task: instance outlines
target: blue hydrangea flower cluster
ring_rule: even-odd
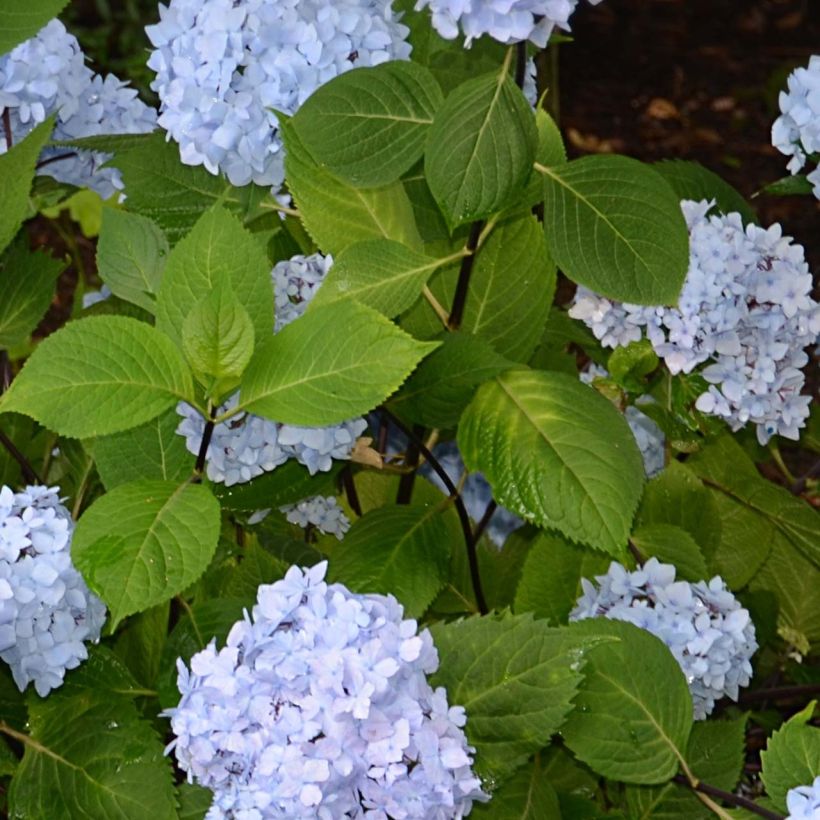
[[[145,29],[155,48],[147,64],[158,74],[152,86],[161,100],[159,123],[179,145],[182,163],[203,166],[215,174],[222,171],[233,185],[257,184],[278,189],[284,180],[283,150],[275,111],[293,114],[315,89],[350,68],[376,65],[391,59],[409,59],[411,46],[406,42],[409,30],[392,11],[390,0],[171,0],[167,7],[160,5],[160,22]]]
[[[170,746],[187,777],[215,793],[208,819],[317,818],[422,818],[426,820],[448,820],[469,815],[473,801],[487,799],[471,768],[473,751],[462,732],[467,719],[463,707],[449,707],[445,688],[432,689],[425,677],[438,668],[438,658],[429,630],[418,631],[416,620],[403,620],[403,608],[392,596],[351,594],[343,585],[325,583],[326,562],[307,570],[291,567],[284,579],[261,587],[251,615],[233,625],[224,648],[218,651],[213,642],[191,659],[191,669],[178,660],[180,704],[167,712],[176,738]]]
[[[71,562],[70,549],[73,522],[68,511],[60,502],[58,487],[30,486],[16,494],[6,485],[0,488],[0,658],[10,666],[14,680],[22,692],[31,681],[39,695],[44,696],[62,684],[66,670],[75,668],[88,657],[84,641],[97,641],[106,616],[105,605],[89,591],[83,579]]]
[[[812,56],[807,67],[798,67],[789,77],[787,81],[788,91],[781,91],[779,97],[780,116],[776,119],[772,127],[772,144],[783,154],[790,157],[787,167],[791,174],[798,174],[810,159],[816,165],[817,156],[811,157],[820,153],[820,56]],[[814,187],[814,195],[820,199],[820,168],[816,168],[806,176]]]
[[[311,525],[324,534],[331,534],[341,541],[350,528],[351,523],[335,497],[314,496],[294,504],[281,507],[279,511],[285,514],[287,521],[306,529]]]
[[[787,794],[787,807],[789,814],[786,820],[820,820],[820,775],[813,780],[813,785],[797,787],[789,790]]]
[[[710,386],[696,401],[697,410],[723,418],[734,431],[748,424],[756,425],[759,442],[764,445],[775,434],[796,440],[809,414],[810,396],[800,394],[806,378],[801,370],[810,359],[804,348],[813,343],[820,330],[820,305],[811,298],[812,278],[801,247],[783,235],[779,223],[765,229],[750,224],[744,228],[740,214],[707,215],[713,203],[684,201],[682,207],[690,232],[690,266],[676,307],[636,305],[611,301],[580,286],[569,314],[585,323],[605,347],[625,346],[646,336],[673,374],[692,372],[696,367]]]
[[[696,583],[675,580],[676,570],[673,565],[661,563],[651,557],[643,566],[631,572],[618,562],[612,562],[606,575],[596,576],[598,586],[582,578],[583,593],[570,615],[571,621],[601,616],[631,623],[652,633],[668,646],[684,673],[693,699],[695,720],[705,719],[712,711],[716,701],[725,696],[737,701],[740,688],[749,684],[752,673],[750,658],[756,650],[755,630],[748,611],[743,608],[719,576]]]
[[[665,465],[666,456],[665,451],[665,437],[658,425],[635,405],[628,405],[624,411],[624,415],[641,453],[647,477],[652,477],[662,471]],[[610,375],[605,368],[591,362],[587,369],[579,374],[580,381],[591,385],[596,378],[606,378]],[[650,404],[654,400],[650,397],[644,396],[640,399]]]
[[[38,125],[55,112],[57,116],[53,140],[67,140],[107,134],[143,133],[152,131],[156,124],[156,112],[137,98],[137,92],[112,75],[104,77],[93,73],[85,64],[85,58],[75,37],[68,33],[60,21],[52,20],[32,38],[0,57],[0,115],[8,111],[13,143],[21,141]],[[42,152],[38,173],[50,176],[64,183],[93,189],[106,199],[123,188],[121,177],[116,169],[99,167],[111,157],[106,153],[51,147]],[[0,155],[8,150],[5,132],[0,128]]]
[[[511,44],[528,40],[542,48],[546,46],[555,27],[570,31],[569,19],[578,5],[578,0],[417,0],[416,9],[429,7],[432,13],[433,28],[445,39],[455,39],[461,31],[465,37],[465,44],[468,48],[473,40],[486,34],[504,44]],[[596,5],[602,0],[589,0],[591,4]]]
[[[330,471],[334,459],[349,459],[357,439],[368,426],[363,418],[348,420],[333,426],[316,428],[285,424],[241,412],[229,420],[216,424],[206,456],[206,472],[210,480],[227,486],[247,482],[293,458],[307,467],[311,474]],[[275,332],[301,316],[332,265],[332,257],[314,254],[310,256],[299,255],[276,264],[272,271],[275,308]],[[198,453],[205,427],[205,420],[196,409],[185,403],[179,403],[177,411],[183,418],[176,432],[185,437],[187,449],[194,455]],[[219,409],[220,415],[237,406],[240,397],[238,393],[229,398]]]

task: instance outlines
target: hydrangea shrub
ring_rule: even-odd
[[[820,308],[804,250],[780,224],[761,226],[749,203],[694,162],[647,164],[615,154],[568,158],[560,126],[543,107],[539,52],[565,44],[572,20],[598,3],[569,0],[169,0],[145,24],[156,111],[122,80],[96,72],[60,19],[62,0],[33,0],[11,11],[0,6],[0,670],[0,774],[5,815],[33,820],[126,818],[452,820],[459,818],[708,817],[820,818],[820,735],[814,694],[820,692],[820,518],[817,507],[817,411],[812,405]],[[796,179],[769,186],[770,193],[812,190],[820,136],[817,57],[790,76],[771,135]],[[82,272],[68,323],[45,315],[66,266]],[[89,269],[67,224],[96,255]],[[70,256],[48,241],[55,220]]]

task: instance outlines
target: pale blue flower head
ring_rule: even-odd
[[[787,794],[787,807],[789,814],[786,820],[820,820],[820,776],[817,776],[811,785],[797,787],[789,790]]]

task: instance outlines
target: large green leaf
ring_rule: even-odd
[[[433,258],[415,251],[396,241],[385,239],[373,239],[356,243],[345,248],[335,260],[324,282],[311,302],[311,309],[317,306],[345,299],[352,299],[369,306],[389,317],[393,317],[406,310],[418,299],[424,285],[435,270],[450,260]]]
[[[684,758],[692,723],[692,698],[680,667],[666,646],[652,634],[629,623],[593,618],[572,626],[582,636],[610,636],[618,638],[618,642],[601,645],[589,651],[582,684],[575,700],[575,708],[563,729],[564,740],[576,756],[601,775],[628,783],[653,784],[669,780],[677,771]]]
[[[175,799],[170,761],[163,753],[163,742],[149,721],[141,719],[128,693],[129,677],[112,656],[95,653],[77,672],[70,674],[65,685],[45,699],[29,697],[28,739],[24,740],[25,753],[9,788],[9,815],[34,820],[76,820],[80,818],[117,818],[123,820],[152,820],[175,817]],[[93,670],[97,677],[93,682],[87,674]],[[103,666],[102,658],[110,659]]]
[[[482,218],[501,210],[523,193],[524,186],[531,172],[538,140],[538,136],[531,107],[508,73],[508,64],[505,60],[502,69],[469,80],[451,92],[437,113],[429,133],[425,159],[425,171],[430,188],[451,227]]]
[[[442,662],[431,683],[446,686],[449,702],[465,707],[468,719],[465,731],[470,743],[476,747],[476,769],[482,775],[498,780],[510,774],[525,762],[528,756],[548,744],[551,736],[561,727],[572,708],[572,701],[583,678],[582,669],[588,646],[584,639],[565,629],[555,629],[531,617],[506,615],[469,618],[458,622],[434,624],[431,631]]]
[[[689,238],[679,199],[660,174],[647,165],[625,157],[597,155],[584,157],[561,166],[538,166],[544,178],[544,226],[551,253],[558,265],[569,278],[610,298],[634,303],[656,305],[676,303],[689,263]]]
[[[708,487],[712,488],[729,502],[742,508],[756,520],[760,528],[773,529],[817,567],[820,567],[820,513],[804,501],[778,486],[764,479],[758,472],[754,464],[731,436],[725,435],[694,456],[687,463]]]
[[[57,278],[66,263],[40,251],[32,252],[28,251],[28,241],[22,236],[18,241],[14,242],[0,261],[0,348],[8,349],[24,343],[46,313],[53,297]]]
[[[36,128],[21,141],[0,156],[0,185],[3,191],[3,206],[0,210],[0,251],[4,250],[11,242],[27,215],[29,203],[29,196],[36,165],[41,151],[48,140],[54,126],[54,118],[50,117]],[[0,24],[0,39],[5,35],[4,27]],[[0,20],[8,13],[0,11]]]
[[[541,533],[536,539],[528,555],[521,574],[521,579],[516,592],[514,607],[516,613],[532,612],[536,617],[546,618],[554,625],[566,623],[568,616],[582,593],[581,578],[592,580],[595,576],[605,574],[611,560],[599,553],[572,543],[554,533]]]
[[[447,526],[439,508],[434,506],[407,505],[382,507],[369,512],[355,522],[345,537],[343,547],[330,561],[330,577],[343,583],[355,592],[375,592],[394,595],[404,606],[408,617],[420,617],[429,606],[444,584],[448,569],[451,549]]]
[[[158,292],[169,248],[166,238],[156,223],[144,216],[113,208],[104,208],[96,258],[99,275],[115,295],[152,313],[155,311],[155,297]]]
[[[568,537],[620,557],[624,553],[633,515],[641,494],[643,475],[640,454],[623,416],[596,391],[564,373],[512,370],[483,385],[462,416],[458,434],[459,446],[468,469],[482,471],[492,487],[494,497],[502,505],[540,526],[557,529]]]
[[[399,181],[373,188],[358,188],[340,179],[321,167],[304,145],[288,122],[282,122],[280,129],[286,149],[285,168],[288,187],[299,210],[305,228],[323,252],[337,254],[349,245],[366,239],[381,238],[393,239],[412,247],[419,247],[422,243],[415,224],[412,206],[403,185]]]
[[[762,776],[768,795],[777,807],[782,810],[786,808],[786,795],[789,789],[803,785],[810,785],[820,774],[820,729],[809,725],[816,708],[816,701],[812,701],[806,708],[794,716],[770,737],[766,750],[761,753]]]
[[[426,426],[446,429],[455,427],[464,409],[472,399],[479,385],[511,367],[513,363],[498,354],[492,346],[482,338],[461,332],[450,332],[443,336],[441,347],[424,359],[402,388],[390,402],[391,409],[413,422]]]
[[[24,3],[11,0],[0,5],[0,56],[5,54],[24,41],[34,36],[52,19],[58,16],[69,0],[28,0]]]
[[[190,373],[181,354],[170,339],[149,325],[130,318],[101,315],[71,322],[40,343],[0,403],[0,410],[18,412],[29,415],[50,429],[68,437],[84,438],[111,434],[143,424],[172,406],[180,399],[191,400],[193,387]]]
[[[262,245],[256,238],[243,228],[238,219],[220,206],[215,206],[201,216],[191,231],[175,247],[168,258],[157,301],[157,326],[178,342],[182,342],[184,321],[193,307],[216,286],[229,287],[251,319],[256,338],[265,339],[273,332],[273,291],[270,278],[270,266]]]
[[[241,408],[286,423],[311,426],[335,424],[371,410],[398,387],[424,355],[436,348],[436,343],[417,342],[376,311],[353,302],[343,301],[312,310],[258,346],[244,376],[241,393]]]
[[[391,61],[377,66],[355,69],[344,73],[321,86],[304,102],[290,123],[307,150],[332,172],[358,186],[373,187],[395,181],[421,157],[427,132],[443,99],[442,93],[434,77],[422,65],[407,61]]]
[[[493,820],[561,820],[562,816],[557,796],[537,758],[519,770],[499,788],[491,794],[490,803],[475,803],[470,816],[474,818],[487,818]]]
[[[117,634],[114,649],[118,657],[126,664],[135,678],[145,686],[151,689],[155,687],[159,669],[161,655],[168,631],[170,612],[170,600],[131,617]]]
[[[174,596],[194,581],[204,572],[214,554],[219,536],[220,510],[218,502],[204,486],[187,483],[180,485],[169,481],[141,480],[119,486],[100,498],[88,508],[78,523],[72,540],[72,558],[89,585],[108,605],[115,625],[127,615],[147,609]]]
[[[656,557],[660,562],[674,565],[677,570],[677,579],[698,582],[707,578],[708,570],[702,553],[697,543],[685,529],[669,524],[647,524],[634,529],[631,538],[632,543],[645,558]]]
[[[110,490],[121,484],[145,478],[180,482],[193,473],[194,456],[187,451],[184,438],[175,432],[181,420],[175,409],[170,409],[145,424],[123,432],[95,439],[91,448],[98,472],[106,489]]]

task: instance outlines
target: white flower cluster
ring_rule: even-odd
[[[473,40],[487,34],[492,38],[506,45],[529,40],[541,48],[545,47],[555,27],[570,31],[569,20],[577,5],[579,0],[417,0],[416,9],[429,7],[432,13],[433,28],[445,39],[456,39],[460,28],[466,39],[468,48]],[[602,0],[588,0],[594,6]]]
[[[145,29],[155,49],[147,64],[158,74],[152,86],[161,99],[160,125],[179,143],[182,163],[205,166],[211,173],[224,172],[233,186],[253,183],[279,189],[284,179],[283,153],[276,112],[292,115],[316,88],[352,67],[376,65],[392,59],[408,59],[411,48],[406,41],[409,30],[392,11],[390,0],[171,0],[167,7],[160,6],[160,22]]]
[[[759,441],[764,445],[775,433],[796,440],[809,414],[810,396],[799,395],[806,379],[800,369],[810,360],[804,348],[813,343],[820,330],[820,305],[811,298],[812,276],[805,261],[803,248],[783,235],[779,223],[765,229],[750,224],[744,229],[740,214],[706,215],[713,203],[684,201],[682,207],[690,231],[690,264],[677,307],[649,307],[611,301],[580,286],[569,315],[585,322],[605,347],[625,346],[646,336],[672,373],[688,373],[706,362],[700,373],[710,386],[697,400],[697,409],[724,418],[734,431],[749,423],[756,424]]]
[[[624,415],[641,453],[647,477],[652,477],[662,471],[665,466],[665,437],[662,431],[654,421],[640,410],[638,406],[630,405],[624,410]],[[583,383],[591,385],[596,378],[608,378],[609,374],[605,367],[590,363],[584,371],[579,374],[579,378]],[[645,395],[642,399],[648,403],[652,402],[652,398]]]
[[[32,680],[38,694],[43,696],[62,684],[66,670],[75,668],[88,657],[84,641],[97,641],[106,615],[105,605],[89,591],[83,579],[71,562],[70,547],[73,523],[68,510],[59,502],[59,488],[31,486],[16,494],[6,485],[0,488],[0,658],[10,666],[15,682],[22,692]]]
[[[333,459],[349,459],[357,439],[368,426],[364,419],[351,419],[334,426],[316,428],[285,424],[241,412],[229,420],[216,424],[206,457],[208,478],[212,481],[230,485],[246,482],[294,458],[307,467],[311,474],[330,470]],[[272,271],[275,305],[275,333],[303,314],[330,267],[333,258],[314,253],[310,256],[299,255],[276,264]],[[180,403],[176,410],[183,418],[176,432],[185,437],[188,450],[193,454],[198,454],[206,422],[198,411],[186,403]],[[234,394],[219,409],[220,415],[237,406],[240,394]]]
[[[676,571],[673,565],[659,563],[656,558],[651,558],[633,573],[617,562],[612,562],[606,575],[596,577],[599,587],[582,578],[583,593],[569,617],[571,621],[601,616],[631,623],[652,633],[668,646],[684,673],[693,699],[695,719],[704,720],[712,711],[716,701],[725,696],[737,700],[740,687],[748,685],[752,674],[750,659],[757,648],[755,630],[748,611],[740,605],[719,576],[696,583],[675,580]]]
[[[807,67],[798,67],[787,79],[788,91],[781,91],[779,97],[779,106],[782,113],[775,121],[772,127],[772,143],[782,154],[791,157],[786,167],[792,174],[796,174],[803,169],[810,157],[816,164],[817,157],[810,156],[820,154],[820,56],[812,56]],[[814,195],[820,199],[820,168],[815,167],[815,170],[809,173],[807,178],[814,186]]]
[[[462,486],[461,496],[468,514],[476,523],[481,520],[492,498],[492,488],[480,472],[469,473]],[[490,519],[485,531],[487,535],[498,547],[502,547],[510,533],[523,525],[524,521],[506,508],[498,506]],[[436,446],[432,452],[453,483],[458,487],[466,468],[455,442],[445,442]],[[444,482],[428,463],[425,463],[419,472],[445,493],[450,493]]]
[[[789,814],[786,820],[820,820],[820,775],[813,780],[813,785],[797,787],[789,790],[787,794],[787,807]]]
[[[56,112],[57,117],[52,139],[67,140],[107,134],[148,133],[156,127],[156,112],[136,98],[138,93],[112,75],[104,77],[95,74],[86,66],[84,56],[75,37],[68,33],[60,21],[52,20],[32,38],[0,57],[0,114],[8,112],[13,144],[21,141],[38,125]],[[100,169],[101,165],[110,158],[109,154],[50,146],[42,152],[39,173],[74,186],[91,188],[106,199],[123,188],[120,172],[113,168]],[[0,128],[0,155],[9,150],[4,129]]]
[[[304,571],[292,566],[282,581],[260,587],[252,614],[234,625],[221,651],[212,643],[191,659],[191,671],[178,660],[180,704],[167,712],[176,738],[170,745],[187,776],[215,793],[208,819],[260,820],[270,818],[337,820],[344,818],[422,818],[426,820],[448,820],[469,815],[473,801],[487,799],[471,769],[473,749],[468,746],[462,728],[467,720],[463,707],[448,707],[445,688],[432,689],[425,677],[438,668],[438,657],[429,631],[418,632],[415,620],[403,620],[403,609],[392,596],[351,594],[343,585],[325,583],[326,562]]]
[[[349,529],[351,524],[335,497],[314,496],[294,504],[281,507],[280,511],[284,513],[288,521],[305,529],[309,526],[313,526],[322,533],[335,535],[341,541]]]

